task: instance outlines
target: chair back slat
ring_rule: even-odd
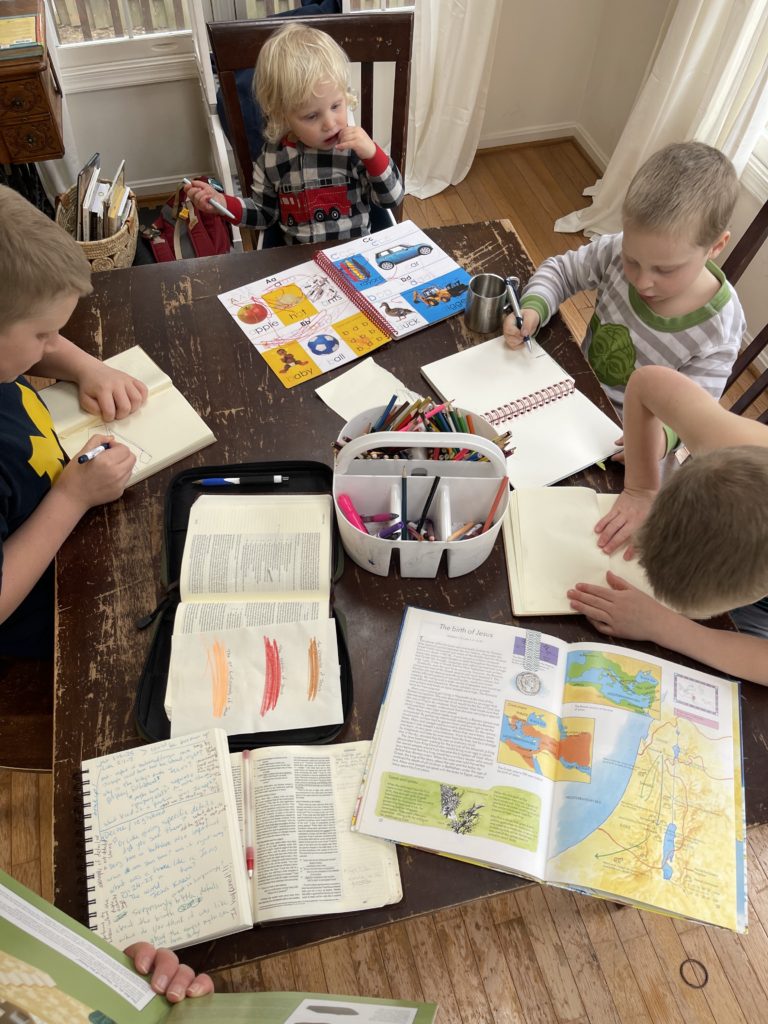
[[[740,278],[765,241],[768,237],[768,199],[737,243],[722,265],[722,269],[729,282],[735,284]]]
[[[361,65],[361,89],[359,122],[369,134],[373,134],[373,106],[374,64],[380,62],[395,63],[395,72],[392,104],[391,157],[404,176],[406,155],[407,119],[413,26],[413,12],[389,11],[337,15],[315,16],[306,19],[306,23],[330,35],[345,51],[350,61]],[[262,47],[268,38],[281,25],[275,20],[211,22],[207,27],[218,74],[241,186],[244,196],[250,192],[253,157],[249,150],[245,125],[237,94],[234,72],[254,66]],[[395,213],[397,219],[402,218],[402,204]]]

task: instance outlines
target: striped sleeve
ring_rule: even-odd
[[[564,300],[581,291],[597,288],[604,278],[608,266],[615,260],[621,258],[621,234],[602,236],[579,248],[544,260],[531,277],[522,294],[521,307],[533,309],[539,316],[542,327],[552,317]]]

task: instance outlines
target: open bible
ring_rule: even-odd
[[[649,909],[741,931],[746,929],[745,818],[738,683],[639,652],[609,644],[569,644],[539,632],[409,608],[406,612],[376,730],[354,826],[365,833]]]
[[[82,765],[90,925],[98,934],[120,948],[149,935],[157,946],[181,947],[252,927],[256,923],[361,910],[399,901],[402,896],[396,852],[392,844],[351,833],[349,824],[369,746],[367,741],[326,746],[275,747],[229,754],[225,732],[214,729],[86,760]],[[246,845],[253,835],[253,878],[248,878]]]
[[[203,494],[191,507],[181,567],[179,603],[175,618],[165,703],[174,735],[219,726],[231,734],[270,732],[343,723],[344,719],[335,621],[330,616],[331,559],[333,514],[330,494]]]

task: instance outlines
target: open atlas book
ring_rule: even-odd
[[[738,684],[649,655],[607,644],[569,644],[539,632],[409,608],[406,612],[375,734],[353,827],[365,833],[634,905],[742,932],[746,927],[746,838]]]
[[[291,269],[219,295],[221,301],[282,382],[288,389],[354,360],[395,339],[406,336],[463,310],[470,275],[411,221],[405,221],[390,228],[315,253],[311,260]]]
[[[152,990],[147,979],[137,974],[129,957],[0,870],[0,1012],[4,1021],[33,1024],[183,1024],[297,1024],[301,1021],[316,1024],[336,1024],[341,1017],[353,1017],[357,1024],[433,1024],[437,1006],[410,1001],[299,992],[264,992],[212,995],[172,1005]]]
[[[213,729],[86,760],[82,764],[90,925],[98,934],[120,948],[149,935],[155,945],[178,948],[250,928],[256,923],[357,911],[397,902],[403,897],[394,845],[352,833],[349,824],[370,743],[366,741],[320,746],[270,747],[230,754],[224,730]]]
[[[137,345],[106,360],[105,364],[137,378],[147,386],[149,394],[146,402],[141,408],[127,417],[107,423],[97,414],[90,414],[80,407],[77,388],[74,383],[61,381],[42,390],[41,396],[49,410],[62,447],[70,458],[83,448],[90,437],[97,433],[114,435],[116,441],[126,445],[137,457],[129,484],[134,484],[214,442],[215,436],[173,383],[170,377]]]

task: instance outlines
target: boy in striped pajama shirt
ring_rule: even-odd
[[[623,232],[599,237],[579,249],[546,259],[529,280],[521,299],[523,327],[519,330],[512,315],[504,323],[506,343],[515,348],[546,323],[565,299],[582,290],[597,289],[596,308],[581,347],[608,396],[621,416],[626,385],[634,369],[651,364],[676,369],[718,399],[738,353],[746,324],[736,292],[713,261],[730,239],[727,228],[738,194],[738,181],[732,164],[722,153],[702,143],[670,144],[649,158],[631,181],[622,209]],[[675,433],[665,426],[658,436],[658,457],[662,457],[678,441]]]

